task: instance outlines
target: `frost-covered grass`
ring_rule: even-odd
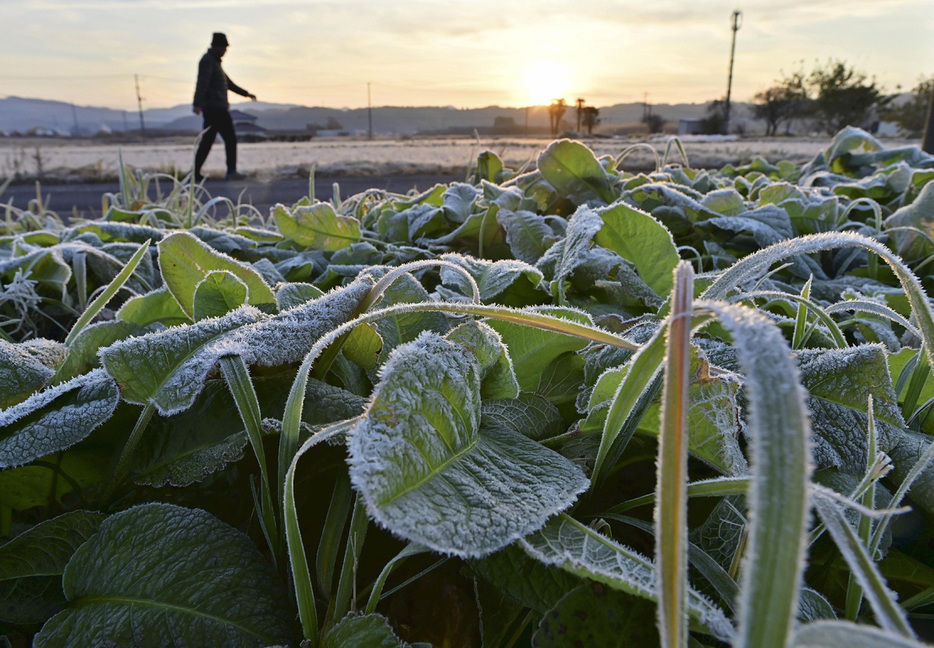
[[[239,168],[255,177],[306,175],[313,164],[322,175],[390,175],[428,173],[463,174],[481,149],[494,150],[508,167],[519,168],[535,158],[549,140],[506,138],[489,139],[449,138],[379,139],[373,142],[359,139],[333,138],[296,143],[278,142],[241,143],[239,149]],[[0,138],[0,177],[35,177],[40,157],[43,177],[91,181],[115,178],[119,170],[118,151],[127,165],[149,172],[188,172],[191,166],[191,142],[184,138],[136,143],[111,144],[55,139],[30,139],[27,144],[17,139]],[[732,141],[685,141],[685,147],[694,168],[719,168],[728,163],[739,164],[759,155],[772,162],[784,159],[805,162],[827,147],[828,139],[782,138],[752,138]],[[587,140],[587,145],[599,155],[615,155],[632,142],[625,140],[596,140]],[[222,142],[218,142],[205,167],[209,174],[222,175],[225,170]],[[644,150],[635,152],[626,163],[643,167],[655,164],[652,155]],[[666,140],[654,139],[645,141],[660,153],[665,152]],[[891,142],[888,146],[902,146],[904,142]]]
[[[915,148],[886,148],[865,133],[848,128],[805,164],[760,158],[710,171],[684,166],[662,150],[654,172],[619,171],[636,149],[594,150],[570,139],[547,143],[526,172],[512,167],[503,150],[474,151],[468,180],[405,196],[374,190],[324,203],[309,198],[260,214],[178,184],[156,201],[143,189],[152,177],[127,170],[102,219],[64,225],[38,206],[8,215],[0,241],[0,555],[0,628],[14,645],[253,646],[679,646],[920,646],[933,602],[934,456],[934,311],[928,297],[934,248],[934,159]]]

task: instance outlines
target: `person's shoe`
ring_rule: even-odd
[[[197,172],[194,176],[194,181],[197,183],[201,183],[205,178],[202,174],[198,173]]]
[[[237,181],[244,180],[248,177],[246,175],[235,171],[228,171],[225,178],[226,181]]]

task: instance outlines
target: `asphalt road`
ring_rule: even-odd
[[[294,177],[268,180],[247,179],[242,181],[229,182],[207,179],[203,185],[212,197],[227,197],[234,201],[248,202],[265,214],[276,203],[291,204],[308,195],[308,179]],[[372,188],[376,188],[398,193],[405,193],[411,190],[425,191],[438,183],[447,183],[464,180],[463,176],[439,175],[398,175],[394,176],[371,176],[317,177],[315,183],[316,199],[327,201],[333,197],[333,184],[339,183],[341,197],[345,198]],[[82,218],[93,218],[101,216],[102,197],[104,193],[119,193],[119,184],[112,183],[41,184],[41,192],[45,206],[66,219],[75,213]],[[38,196],[35,183],[8,186],[0,196],[0,207],[9,204],[22,209]],[[150,197],[155,199],[155,191],[151,190]]]

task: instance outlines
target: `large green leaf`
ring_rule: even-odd
[[[274,570],[245,535],[203,511],[162,504],[145,504],[111,516],[101,526],[100,531],[77,550],[65,570],[63,582],[68,608],[48,621],[35,639],[34,648],[109,645],[160,648],[167,646],[265,646],[290,642],[292,616]]]
[[[634,264],[640,276],[658,295],[665,297],[671,292],[673,272],[679,260],[679,254],[671,234],[666,227],[650,215],[625,204],[619,204],[597,211],[604,224],[595,235],[593,241],[597,244],[613,251]]]
[[[351,435],[349,445],[352,484],[363,494],[371,516],[395,534],[442,552],[463,556],[479,556],[493,552],[540,527],[550,515],[569,506],[589,484],[581,471],[564,457],[509,429],[482,425],[480,403],[480,368],[475,356],[467,349],[426,332],[413,342],[397,348],[383,369],[382,379],[364,416]]]
[[[21,466],[43,456],[66,449],[86,438],[92,431],[111,417],[119,401],[119,392],[113,379],[103,369],[97,369],[67,382],[37,393],[24,401],[0,412],[0,469]]]
[[[566,139],[554,142],[547,147],[538,158],[538,168],[542,176],[562,195],[569,198],[577,204],[581,204],[589,200],[598,199],[608,204],[615,200],[611,177],[596,158],[591,150],[581,143]]]
[[[184,312],[191,318],[194,314],[194,300],[196,289],[209,274],[215,271],[228,271],[246,284],[248,291],[248,303],[255,306],[275,306],[276,301],[274,293],[258,272],[249,265],[213,250],[187,232],[177,232],[161,240],[158,245],[160,269],[164,280],[169,290],[176,299]]]
[[[0,547],[0,620],[23,624],[43,622],[62,609],[66,601],[61,588],[61,578],[67,563],[80,545],[96,532],[106,516],[99,513],[84,511],[73,511],[39,524],[24,532]]]
[[[587,345],[586,341],[571,335],[529,327],[524,325],[496,320],[490,320],[488,324],[501,335],[508,348],[518,382],[522,390],[534,392],[539,385],[541,374],[549,364],[559,356],[569,351],[579,351]],[[579,323],[592,324],[590,317],[584,313],[572,309],[552,308],[543,308],[540,312]]]
[[[819,467],[838,467],[851,474],[862,475],[867,464],[868,403],[871,396],[877,425],[879,450],[888,452],[894,444],[892,437],[893,429],[905,426],[889,374],[886,353],[881,345],[864,345],[842,349],[801,350],[795,355],[802,383],[808,391],[808,407],[810,411],[815,444],[812,452]]]
[[[298,207],[291,212],[284,206],[280,204],[273,207],[272,214],[281,233],[287,238],[304,247],[318,250],[335,251],[347,247],[361,238],[360,225],[356,218],[338,215],[329,203],[317,203],[313,205]]]
[[[193,318],[195,322],[212,317],[219,317],[247,303],[248,289],[245,283],[228,271],[212,271],[197,286],[193,299]]]
[[[367,615],[349,615],[336,624],[325,637],[323,643],[323,648],[356,648],[360,647],[375,648],[409,648],[410,644],[399,639],[389,624],[386,618],[378,614]]]

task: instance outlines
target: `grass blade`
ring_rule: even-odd
[[[749,537],[741,576],[735,648],[784,648],[789,641],[795,624],[807,541],[811,465],[810,446],[810,427],[803,389],[787,343],[779,329],[763,315],[745,307],[700,301],[698,308],[709,309],[732,336],[746,379],[750,465],[752,479],[747,497],[749,508]]]
[[[841,508],[831,498],[818,493],[815,499],[815,507],[827,529],[863,590],[881,627],[907,638],[916,638],[908,623],[905,613],[896,602],[895,596],[887,587],[885,581],[856,532],[847,521]]]
[[[681,261],[676,269],[671,314],[669,320],[660,432],[655,524],[659,632],[662,646],[666,648],[687,646],[688,622],[686,595],[687,587],[687,481],[688,453],[687,425],[689,404],[689,383],[691,322],[693,290],[693,269],[689,263]]]
[[[145,241],[127,262],[125,266],[100,294],[85,310],[73,327],[66,338],[64,345],[69,346],[77,336],[106,305],[110,300],[123,286],[129,279],[148,250],[150,241]]]

